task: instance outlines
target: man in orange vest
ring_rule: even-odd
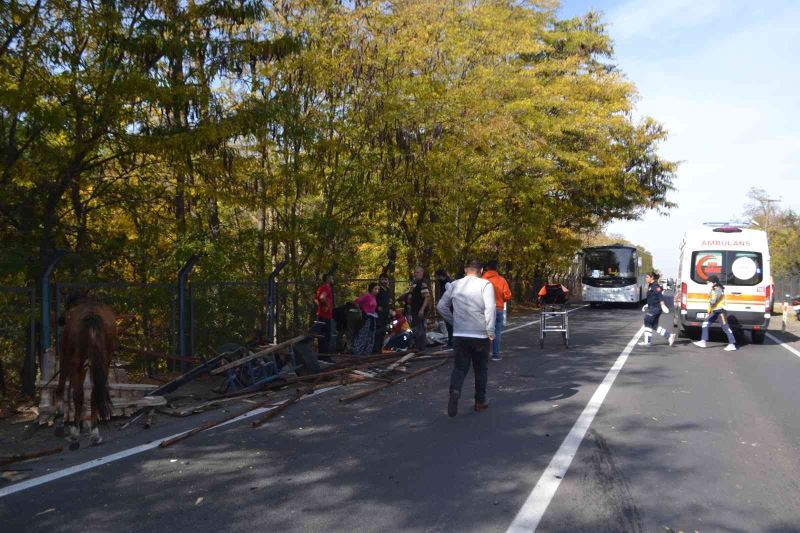
[[[495,330],[495,337],[492,343],[492,353],[491,357],[492,361],[500,361],[501,335],[505,320],[505,311],[506,303],[511,299],[512,295],[508,284],[504,277],[497,272],[498,262],[493,259],[487,263],[486,270],[482,277],[487,280],[493,285],[494,289],[496,311]]]

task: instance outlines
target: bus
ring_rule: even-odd
[[[766,331],[771,315],[774,292],[772,283],[769,246],[766,231],[745,228],[745,223],[706,223],[703,228],[686,232],[681,244],[677,283],[681,293],[676,292],[674,324],[679,328],[682,336],[698,337],[704,320],[707,316],[707,310],[710,287],[707,281],[711,275],[717,275],[725,288],[725,308],[733,328],[750,331],[753,343],[763,343]],[[716,322],[710,326],[719,329],[720,323]]]
[[[607,246],[590,247],[582,249],[582,291],[583,301],[593,306],[603,303],[638,303],[646,297],[647,287],[644,279],[645,273],[642,267],[642,259],[638,250],[634,247],[618,244]]]

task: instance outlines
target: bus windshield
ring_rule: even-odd
[[[583,275],[588,278],[602,279],[615,278],[636,278],[636,267],[635,250],[627,248],[603,248],[601,249],[588,249],[584,251],[584,270]]]

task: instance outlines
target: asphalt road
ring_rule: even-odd
[[[489,410],[478,414],[470,410],[472,376],[467,377],[458,418],[446,417],[448,366],[351,404],[340,405],[337,398],[354,391],[335,390],[301,402],[259,430],[244,422],[204,433],[166,449],[154,449],[0,498],[0,531],[7,532],[210,531],[414,531],[503,532],[508,528],[600,384],[641,326],[642,312],[628,308],[581,309],[571,315],[572,347],[566,351],[557,338],[548,338],[544,351],[539,349],[537,324],[506,333],[504,360],[490,365]],[[800,399],[800,357],[775,344],[746,345],[736,352],[722,352],[722,338],[703,351],[680,339],[672,349],[660,337],[652,348],[635,347],[611,387],[538,526],[538,531],[754,531],[777,532],[800,531]],[[27,464],[37,475],[122,450],[121,444]],[[515,317],[509,327],[524,324],[536,317]],[[158,428],[171,434],[184,428]],[[180,422],[197,426],[202,419]],[[797,337],[787,335],[797,349]]]

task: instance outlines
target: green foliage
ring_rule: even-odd
[[[138,281],[169,280],[191,252],[204,252],[196,277],[211,279],[264,279],[274,264],[288,257],[287,278],[313,277],[337,262],[342,276],[375,275],[390,245],[397,246],[402,271],[417,263],[456,270],[471,254],[512,262],[515,277],[539,275],[569,261],[584,235],[615,219],[633,219],[646,209],[666,209],[675,165],[658,157],[656,149],[666,133],[653,119],[631,120],[635,89],[613,64],[612,44],[597,14],[559,21],[553,2],[407,0],[402,2],[228,1],[206,2],[29,0],[3,3],[0,58],[0,187],[0,239],[14,254],[2,264],[4,280],[34,277],[48,248],[65,248],[84,259],[71,267],[71,276]]]
[[[752,188],[748,193],[749,202],[746,208],[745,215],[754,222],[754,229],[761,229],[767,232],[770,246],[771,264],[773,276],[782,276],[800,273],[800,215],[789,209],[785,209],[776,204],[777,200],[771,198],[764,189]]]

